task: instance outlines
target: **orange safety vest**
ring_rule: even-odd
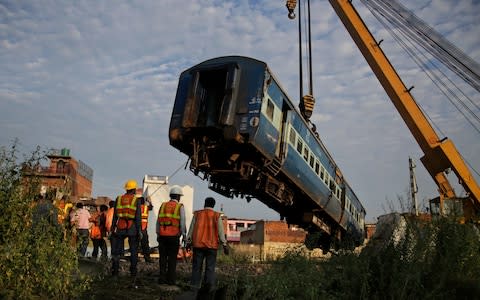
[[[205,209],[198,211],[194,212],[195,222],[192,239],[194,248],[201,248],[218,249],[219,244],[218,221],[220,217],[220,213],[210,209]]]
[[[146,230],[148,225],[148,206],[144,205],[141,205],[141,227],[142,231]]]
[[[121,230],[125,229],[129,229],[132,225],[135,219],[136,210],[136,206],[137,196],[132,194],[126,194],[117,197],[116,204],[116,212],[118,219],[117,227]]]
[[[175,201],[171,200],[167,202],[163,202],[159,210],[158,217],[158,224],[159,222],[158,231],[159,236],[180,236],[180,208],[184,205]]]
[[[93,225],[90,230],[90,237],[93,239],[101,239],[102,237],[100,225],[100,214],[96,214],[93,218],[93,222],[92,220]]]

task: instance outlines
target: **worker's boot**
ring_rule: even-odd
[[[116,256],[112,256],[112,276],[117,277],[119,274],[119,270],[120,260],[119,256],[115,255]]]

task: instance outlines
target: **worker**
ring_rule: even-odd
[[[204,280],[201,289],[210,294],[215,290],[215,270],[217,254],[219,245],[223,246],[224,255],[229,255],[229,250],[225,236],[221,213],[213,210],[215,203],[215,199],[211,197],[207,197],[204,202],[204,210],[195,211],[190,226],[187,238],[187,249],[193,248],[193,257],[191,283],[193,290],[197,293],[200,288],[202,270],[204,261],[206,262]]]
[[[40,232],[46,231],[45,226],[52,226],[60,228],[58,221],[58,208],[53,205],[52,201],[46,199],[44,195],[40,194],[35,197],[33,204],[32,215],[32,225],[33,229],[37,230]]]
[[[73,221],[75,225],[77,236],[78,253],[80,257],[85,257],[89,241],[89,231],[91,214],[84,206],[82,202],[77,202],[76,207],[75,214],[73,218]]]
[[[151,260],[150,256],[150,249],[147,229],[148,227],[148,223],[149,211],[153,210],[153,205],[152,205],[149,197],[146,198],[146,200],[143,196],[141,199],[141,224],[142,238],[140,241],[143,257],[144,255],[145,262],[150,263],[154,262]]]
[[[118,276],[119,272],[120,256],[123,250],[124,239],[128,237],[128,241],[130,249],[130,275],[134,278],[136,278],[137,272],[137,254],[138,240],[142,238],[141,225],[141,204],[136,195],[137,182],[134,180],[128,180],[124,186],[126,193],[116,198],[116,204],[114,210],[111,232],[112,262],[112,276]]]
[[[184,240],[186,235],[185,214],[184,206],[180,202],[183,192],[181,187],[175,185],[169,191],[170,200],[162,203],[158,213],[157,228],[157,238],[160,257],[159,262],[159,283],[164,284],[175,285],[176,279],[176,274],[177,254],[180,244],[180,237]]]
[[[101,251],[101,256],[104,261],[107,257],[107,248],[105,240],[106,232],[105,224],[106,222],[106,212],[109,208],[105,205],[100,205],[100,211],[98,211],[91,217],[90,221],[92,222],[92,226],[90,230],[90,237],[92,241],[94,249],[93,248],[92,257],[96,259],[100,248]]]

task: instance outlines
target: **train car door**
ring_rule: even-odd
[[[275,155],[282,163],[286,156],[286,152],[288,148],[287,146],[288,130],[289,126],[287,125],[291,124],[291,119],[292,111],[288,104],[284,101],[282,101],[283,103],[282,107],[281,126],[280,124],[279,141],[276,150]]]
[[[188,89],[182,126],[186,128],[193,127],[219,127],[223,125],[233,125],[236,108],[236,97],[238,90],[238,85],[240,74],[238,65],[234,63],[222,64],[200,68],[191,71],[192,75],[192,79]]]

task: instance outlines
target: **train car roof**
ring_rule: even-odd
[[[222,63],[234,61],[243,62],[254,63],[263,65],[263,66],[268,68],[268,64],[263,61],[253,58],[245,56],[235,55],[231,55],[229,56],[223,56],[211,58],[197,64],[189,68],[182,72],[182,73],[204,66],[202,65],[207,65],[213,63],[217,63],[221,64]]]

